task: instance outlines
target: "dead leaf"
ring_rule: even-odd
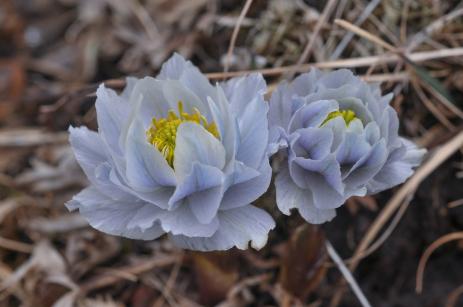
[[[48,241],[42,241],[37,243],[30,259],[19,267],[6,279],[0,284],[0,291],[11,290],[26,293],[23,297],[23,305],[28,306],[50,306],[64,294],[70,290],[75,292],[78,287],[69,277],[66,273],[66,263],[60,254],[52,247]]]
[[[52,149],[57,151],[53,155],[56,160],[54,164],[47,163],[37,158],[33,158],[31,162],[32,166],[32,169],[27,170],[18,176],[15,181],[18,185],[31,186],[33,191],[38,192],[46,192],[55,191],[74,186],[84,186],[87,184],[87,180],[78,164],[70,147],[68,145],[63,147],[56,147]]]
[[[6,60],[0,60],[0,122],[3,122],[9,118],[17,107],[24,90],[26,78],[22,61],[18,59],[10,59]]]
[[[70,265],[70,271],[72,276],[76,278],[80,277],[99,264],[104,262],[112,258],[118,254],[121,248],[121,242],[116,238],[111,236],[107,236],[98,232],[88,230],[83,232],[73,233],[69,236],[65,252],[65,255]]]
[[[192,252],[191,255],[193,262],[193,266],[195,275],[196,283],[199,289],[200,299],[200,303],[208,305],[213,305],[218,303],[225,299],[229,290],[235,285],[239,277],[237,253],[232,251],[226,252]]]
[[[327,258],[326,252],[324,246],[325,237],[321,229],[315,225],[305,224],[296,229],[284,250],[285,252],[282,258],[279,280],[283,288],[289,293],[299,298],[304,301],[312,291],[316,289],[326,272],[326,268],[323,264]]]

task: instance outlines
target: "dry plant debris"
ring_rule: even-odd
[[[270,1],[196,0],[2,0],[0,7],[0,306],[105,306],[197,306],[217,304],[221,306],[351,306],[358,304],[351,292],[344,290],[343,279],[328,258],[324,246],[327,238],[346,261],[372,306],[459,306],[463,304],[462,272],[463,182],[463,8],[461,1],[407,0]],[[262,251],[236,251],[214,254],[186,253],[173,247],[168,240],[145,242],[117,238],[93,231],[79,216],[68,213],[63,204],[87,183],[69,149],[66,130],[69,124],[95,127],[94,92],[100,81],[117,90],[123,88],[125,75],[155,75],[161,64],[174,50],[193,60],[214,81],[252,71],[261,71],[271,86],[292,74],[303,72],[313,66],[321,69],[350,68],[369,82],[382,82],[383,90],[395,92],[393,106],[398,111],[403,133],[429,149],[431,157],[403,187],[368,198],[351,199],[333,222],[320,228],[306,227],[297,215],[288,220],[277,217],[277,228]],[[269,210],[274,206],[270,191],[258,204]],[[421,293],[415,293],[415,274]],[[451,239],[456,242],[440,246]]]

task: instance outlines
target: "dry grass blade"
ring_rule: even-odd
[[[11,250],[23,253],[32,253],[34,246],[26,243],[20,242],[13,240],[1,237],[0,238],[0,248]]]
[[[359,16],[355,22],[355,26],[360,26],[370,15],[378,5],[381,1],[382,0],[372,0],[363,11],[361,15]],[[330,57],[330,60],[334,60],[338,58],[347,46],[353,37],[355,33],[351,32],[344,36],[343,38],[334,51]]]
[[[383,47],[388,50],[392,52],[396,52],[397,50],[395,47],[376,36],[367,31],[362,29],[355,25],[344,20],[338,19],[336,19],[334,23],[372,42],[378,45]]]
[[[439,121],[443,125],[451,131],[455,131],[455,127],[446,117],[433,103],[426,95],[421,87],[421,84],[414,78],[412,78],[412,85],[416,92],[418,96],[425,106]]]
[[[26,147],[43,145],[56,144],[63,144],[67,142],[68,138],[68,132],[47,132],[42,129],[32,128],[23,128],[21,129],[16,129],[0,130],[0,147]]]
[[[225,72],[207,73],[206,75],[209,79],[214,80],[224,78],[241,76],[252,73],[260,73],[266,76],[273,76],[291,72],[304,72],[313,67],[321,69],[351,68],[364,67],[376,64],[376,65],[383,64],[396,63],[403,60],[398,54],[385,54],[378,56],[370,56],[339,60],[287,66],[254,70],[248,70],[223,73]],[[419,52],[408,54],[407,57],[414,62],[420,62],[450,57],[458,57],[463,56],[463,48],[450,48],[446,49]]]
[[[455,307],[459,298],[463,293],[463,285],[461,285],[458,287],[450,293],[448,297],[446,302],[445,307]]]
[[[163,267],[174,264],[179,261],[180,256],[176,255],[171,255],[167,256],[163,256],[150,260],[140,263],[117,269],[129,274],[138,275],[153,269],[157,267]],[[82,293],[86,293],[93,290],[109,286],[123,279],[120,275],[116,276],[112,275],[101,275],[96,278],[92,280],[87,282],[80,287]]]
[[[229,67],[233,52],[241,25],[253,1],[254,0],[246,0],[246,2],[242,10],[234,28],[228,49],[227,54],[225,59],[224,72],[228,72]]]
[[[314,30],[305,48],[304,49],[302,54],[298,61],[296,66],[298,66],[303,63],[307,61],[316,39],[322,27],[323,27],[332,11],[333,7],[334,8],[337,1],[335,0],[329,0],[327,4],[326,4],[321,16],[318,20]]]
[[[449,202],[447,206],[449,207],[447,208],[455,208],[459,206],[462,206],[463,204],[463,199],[459,199],[454,201]]]
[[[435,151],[431,158],[425,162],[405,184],[396,192],[392,198],[386,205],[380,214],[369,228],[356,249],[353,256],[354,260],[349,265],[349,267],[353,272],[359,263],[361,258],[360,256],[365,252],[383,227],[408,196],[414,192],[423,180],[429,176],[433,171],[453,154],[463,146],[463,131],[456,135],[449,141],[440,148]],[[339,303],[343,294],[342,287],[334,296],[331,301],[330,306],[337,306]]]
[[[453,11],[447,14],[442,16],[428,25],[428,26],[421,31],[414,35],[409,41],[406,51],[409,52],[413,51],[417,47],[422,43],[433,33],[442,28],[451,21],[463,15],[463,7]]]
[[[353,292],[356,296],[363,307],[371,307],[371,306],[367,299],[361,290],[352,274],[349,270],[345,265],[340,257],[334,248],[329,241],[325,242],[328,254],[333,261],[338,267],[343,276],[350,286]]]
[[[430,175],[435,169],[449,158],[453,154],[463,146],[463,131],[456,135],[449,141],[440,148],[436,150],[433,154],[415,173],[394,195],[384,208],[381,213],[370,227],[366,234],[357,248],[354,255],[363,252],[370,244],[385,224],[408,196],[415,191],[422,181]],[[353,262],[350,266],[351,269],[355,269],[359,262]]]
[[[423,277],[425,268],[428,260],[434,251],[442,245],[449,242],[456,240],[463,240],[463,232],[454,232],[456,233],[451,233],[443,236],[432,243],[425,251],[421,257],[419,263],[416,275],[416,292],[420,294],[423,288]]]

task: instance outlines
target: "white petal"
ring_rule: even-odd
[[[80,193],[75,196],[68,206],[71,209],[79,209],[80,213],[85,217],[91,226],[103,232],[113,235],[123,236],[133,239],[151,240],[156,238],[164,233],[156,221],[159,215],[162,211],[153,205],[136,201],[130,202],[122,202],[116,201],[106,196],[93,187],[90,187],[85,189]]]
[[[96,132],[92,131],[85,127],[74,128],[70,126],[69,131],[70,135],[69,140],[75,155],[76,159],[90,181],[95,181],[95,170],[98,165],[107,161],[107,157],[105,153],[105,149],[99,136]]]
[[[203,251],[226,250],[235,246],[240,249],[247,249],[250,241],[252,247],[256,249],[261,249],[267,242],[269,231],[275,227],[275,223],[270,215],[262,209],[250,205],[243,207],[219,212],[220,227],[212,237],[208,238],[191,238],[184,236],[172,236],[174,243],[179,246],[184,248]]]
[[[198,221],[195,216],[187,202],[183,202],[177,209],[170,211],[165,211],[163,215],[160,219],[161,225],[164,230],[174,235],[184,235],[190,237],[211,237],[217,230],[219,226],[219,221],[217,217],[213,218],[209,224],[203,224]]]
[[[245,167],[241,171],[240,176],[236,177],[233,182],[224,195],[220,209],[221,211],[244,206],[254,201],[267,191],[270,184],[272,172],[268,159],[264,159],[260,168],[256,172],[256,170]]]
[[[240,132],[240,140],[236,155],[236,159],[244,163],[248,166],[255,168],[259,167],[263,158],[266,154],[268,143],[268,118],[267,120],[268,106],[261,96],[256,96],[253,100],[248,103],[242,112],[240,117],[237,118]]]
[[[200,223],[206,224],[210,223],[217,213],[223,196],[224,175],[220,170],[214,167],[197,163],[194,163],[190,174],[183,178],[177,187],[169,202],[171,205],[185,198],[186,198],[186,203],[191,209],[194,215]]]
[[[321,224],[332,220],[336,215],[335,209],[326,209],[326,210],[315,208],[313,201],[313,196],[310,190],[299,188],[292,180],[289,174],[287,167],[282,167],[275,180],[276,194],[276,199],[277,205],[281,212],[287,215],[290,215],[290,209],[297,208],[302,217],[308,222],[314,224]]]
[[[167,62],[163,64],[161,71],[158,78],[162,80],[178,80],[186,87],[194,93],[204,102],[210,97],[216,99],[215,91],[206,76],[201,73],[197,67],[193,65],[190,61],[186,61],[181,55],[175,53]]]
[[[145,192],[159,187],[160,186],[175,186],[176,180],[174,172],[160,152],[152,145],[147,142],[145,133],[140,122],[137,119],[133,124],[129,132],[126,147],[126,173],[127,179],[130,185],[137,190]]]
[[[225,165],[225,150],[221,142],[199,124],[188,122],[184,122],[179,127],[177,131],[176,144],[174,155],[174,167],[176,175],[180,180],[190,173],[193,163],[197,161],[199,163],[215,167],[222,170]]]

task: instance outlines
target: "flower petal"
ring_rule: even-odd
[[[283,167],[279,172],[275,179],[276,195],[276,200],[279,210],[286,215],[290,215],[290,209],[297,208],[302,217],[308,222],[314,224],[319,224],[327,222],[333,219],[336,215],[336,211],[333,209],[328,209],[324,210],[316,208],[313,203],[313,197],[312,192],[308,189],[301,189],[292,181],[287,167]]]
[[[268,143],[268,119],[267,121],[268,106],[261,96],[256,96],[253,100],[248,103],[242,112],[240,117],[237,118],[240,132],[240,142],[238,148],[237,147],[236,159],[244,163],[248,166],[255,168],[258,168],[263,158],[266,154]]]
[[[75,128],[71,126],[69,130],[70,135],[69,140],[75,155],[77,161],[82,168],[89,180],[93,182],[95,181],[95,170],[98,165],[107,161],[106,151],[102,143],[100,136],[96,132],[92,131],[85,127]]]
[[[85,217],[91,226],[105,233],[127,237],[133,239],[152,240],[160,236],[164,233],[156,221],[157,216],[162,210],[147,203],[139,202],[135,199],[131,203],[115,201],[103,194],[93,187],[88,187],[78,194],[67,204],[68,208],[72,210],[79,209],[80,213]]]
[[[184,122],[178,127],[176,141],[176,145],[174,153],[174,165],[175,173],[178,178],[182,178],[188,175],[191,171],[194,162],[198,162],[202,164],[212,166],[222,170],[225,165],[225,150],[220,141],[200,125],[192,122]]]
[[[230,108],[233,113],[239,118],[243,117],[248,104],[252,101],[257,97],[263,97],[267,89],[266,83],[264,79],[260,73],[254,73],[249,75],[242,77],[233,78],[228,81],[221,84],[221,85],[230,104]]]
[[[256,249],[261,249],[267,242],[269,231],[275,227],[275,223],[270,215],[262,209],[250,205],[243,207],[219,212],[218,216],[220,221],[220,226],[215,234],[209,238],[191,238],[184,236],[171,236],[176,245],[184,248],[203,251],[220,250],[227,250],[235,246],[240,249],[247,249],[250,241],[252,247]]]
[[[106,88],[102,83],[98,88],[96,93],[97,97],[95,105],[97,112],[98,129],[99,133],[108,146],[108,149],[118,154],[122,154],[119,139],[121,132],[121,130],[127,120],[130,113],[130,106],[126,101],[116,94],[116,92],[111,89]]]
[[[312,127],[320,127],[330,113],[334,111],[338,110],[338,103],[334,100],[323,100],[304,105],[295,112],[289,124],[288,132],[293,132],[298,129]]]
[[[323,160],[314,160],[299,158],[295,158],[290,164],[290,173],[292,178],[299,187],[312,190],[315,208],[316,207],[323,210],[336,208],[340,206],[345,202],[344,191],[344,186],[341,180],[341,175],[339,165],[332,154],[330,155]]]
[[[215,100],[216,98],[215,92],[213,87],[205,76],[190,61],[186,61],[182,56],[177,53],[176,52],[167,62],[163,64],[158,79],[163,80],[178,80],[185,86],[200,98],[203,102],[207,101],[207,97],[210,97]]]
[[[239,207],[244,206],[254,201],[267,191],[271,181],[272,171],[268,159],[264,159],[261,166],[257,171],[253,169],[244,166],[239,172],[240,174],[234,178],[232,185],[227,190],[224,195],[220,209],[221,210],[227,210]]]
[[[169,202],[170,205],[180,201],[186,198],[186,205],[189,205],[194,215],[200,223],[209,224],[216,215],[222,200],[223,192],[224,176],[221,170],[211,166],[202,164],[195,162],[192,167],[191,173],[184,177],[177,187]]]
[[[160,186],[176,186],[176,178],[174,172],[160,152],[145,139],[145,132],[140,121],[136,120],[129,131],[126,147],[126,174],[128,182],[133,188],[142,191],[148,191],[159,187]]]
[[[219,220],[216,216],[212,219],[210,223],[206,224],[200,223],[196,218],[191,208],[186,201],[179,206],[174,210],[170,211],[165,211],[160,219],[161,227],[167,232],[173,235],[184,235],[190,237],[211,237],[216,232],[219,227]]]

